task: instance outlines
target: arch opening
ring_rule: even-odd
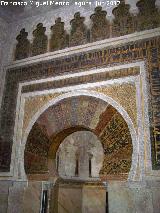
[[[103,148],[101,143],[97,136],[92,132],[91,131],[81,130],[82,131],[77,131],[71,134],[64,139],[60,145],[57,152],[56,153],[56,166],[58,174],[60,177],[70,179],[81,179],[85,180],[92,179],[97,179],[99,178],[99,174],[102,167],[104,156]]]
[[[91,131],[98,137],[102,144],[104,156],[101,172],[101,179],[106,180],[109,178],[114,179],[127,179],[132,165],[132,158],[133,150],[132,139],[128,125],[120,113],[111,105],[102,100],[95,97],[81,96],[76,97],[72,97],[61,100],[55,105],[51,106],[42,113],[33,126],[28,136],[24,154],[24,166],[28,179],[44,179],[46,180],[57,175],[57,173],[52,171],[56,169],[56,153],[61,143],[67,136],[79,131]],[[53,158],[54,160],[54,166],[53,163]]]

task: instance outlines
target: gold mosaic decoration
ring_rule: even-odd
[[[90,90],[95,91],[101,93],[108,96],[112,98],[124,108],[132,120],[133,123],[136,129],[137,129],[137,117],[136,100],[136,89],[135,85],[127,83],[120,85],[106,86],[95,88]]]
[[[133,150],[132,145],[132,141],[130,133],[128,129],[128,127],[122,116],[117,112],[116,112],[110,121],[103,130],[103,131],[100,136],[99,136],[103,145],[105,157],[104,158],[103,166],[100,173],[103,176],[119,174],[127,174],[130,170],[131,165],[132,161],[132,154]]]
[[[62,94],[63,93],[53,93],[55,94],[50,94],[38,96],[26,98],[25,102],[24,113],[23,128],[23,132],[24,134],[25,130],[29,124],[29,123],[31,119],[37,111],[50,101],[54,98],[55,98]]]
[[[136,100],[136,90],[135,85],[132,85],[128,83],[126,83],[126,84],[103,87],[93,88],[90,90],[98,92],[111,97],[112,98],[122,106],[127,112],[132,120],[135,127],[137,128],[137,119]],[[47,103],[54,98],[55,98],[62,94],[63,93],[56,93],[54,94],[49,94],[45,95],[26,98],[25,102],[24,113],[23,132],[23,134],[28,125],[31,119],[36,112]]]

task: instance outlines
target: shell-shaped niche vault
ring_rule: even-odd
[[[95,176],[99,173],[100,178],[106,179],[106,178],[114,176],[127,179],[131,168],[133,147],[130,132],[127,123],[121,115],[115,108],[104,101],[95,97],[83,96],[76,97],[72,97],[64,99],[51,106],[45,111],[41,115],[34,124],[28,136],[24,153],[24,166],[27,177],[33,179],[37,176],[40,180],[47,179],[51,176],[58,176],[56,165],[57,157],[56,159],[58,148],[63,148],[63,142],[68,140],[68,137],[72,138],[74,133],[79,135],[79,131],[88,131],[90,135],[90,139],[94,136],[99,143],[103,149],[103,161],[100,166],[96,165],[92,162],[92,166],[98,167],[96,172],[87,173],[83,176]],[[74,142],[83,141],[78,145],[83,147],[84,139],[84,134],[82,134],[79,139]],[[95,154],[91,148],[88,158]],[[74,159],[78,158],[79,155],[78,150]],[[76,169],[74,168],[74,175],[78,175]],[[99,157],[101,160],[102,156],[102,152],[100,152]],[[59,170],[61,174],[65,171]],[[98,158],[98,153],[96,153],[96,158]],[[85,160],[85,156],[81,161]],[[87,166],[88,168],[89,161],[88,160]],[[82,169],[80,165],[78,169]],[[84,169],[82,173],[86,170]]]

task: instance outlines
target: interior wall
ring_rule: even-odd
[[[10,54],[9,55],[10,47],[10,32],[9,34],[10,29],[9,24],[7,21],[0,17],[0,123],[1,123],[2,111],[1,104],[2,104],[3,92],[4,92],[5,78],[6,72],[5,67],[8,63],[8,59]],[[0,125],[0,167],[2,166],[5,171],[5,169],[3,166],[5,156],[6,156],[6,160],[8,163],[6,164],[10,164],[9,161],[7,153],[8,148],[9,150],[10,145],[6,143],[2,135],[2,129],[1,124]]]
[[[160,186],[158,181],[147,181],[146,183],[140,182],[130,183],[130,184],[122,182],[110,182],[108,186],[108,192],[109,212],[112,213],[122,212],[125,213],[159,213],[160,207]]]
[[[72,213],[105,213],[106,207],[106,190],[102,184],[100,183],[90,183],[86,184],[82,182],[70,182],[63,184],[59,184],[58,203],[58,213],[63,213],[67,212]]]
[[[26,181],[0,181],[0,212],[3,213],[36,213],[40,212],[41,204],[41,196],[42,186],[42,182],[31,182],[27,183]]]
[[[110,205],[109,207],[111,213],[116,213],[119,211],[124,213],[131,212],[135,213],[136,212],[143,213],[141,212],[150,213],[159,213],[160,205],[159,207],[160,193],[160,189],[159,182],[154,180],[159,172],[158,171],[153,178],[152,174],[150,177],[151,181],[145,182],[133,183],[127,182],[125,186],[120,183],[116,185],[111,185],[108,190],[109,190],[109,201]],[[43,24],[48,28],[46,33],[50,32],[50,27],[52,22],[54,24],[55,19],[59,14],[64,21],[66,18],[66,13],[68,12],[68,15],[66,28],[69,29],[69,22],[73,17],[74,12],[78,11],[77,7],[72,7],[69,11],[64,11],[60,9],[56,11],[58,12],[52,11],[46,12],[44,16],[42,14],[34,16],[33,12],[31,17],[27,17],[23,19],[20,19],[12,24],[9,24],[1,18],[0,22],[1,26],[0,31],[0,66],[1,70],[0,75],[1,82],[0,93],[0,103],[2,96],[3,91],[4,77],[3,66],[12,61],[13,57],[13,50],[15,46],[16,37],[19,32],[21,28],[26,27],[26,29],[29,33],[29,37],[32,38],[32,32],[36,27],[39,22],[43,22]],[[1,181],[0,186],[0,210],[4,213],[14,213],[31,212],[35,213],[35,212],[39,211],[40,205],[41,188],[38,185],[36,190],[31,187],[25,182],[15,181]],[[88,11],[82,9],[81,14],[89,18],[90,13],[93,13],[93,8],[88,16]],[[149,62],[150,61],[154,62],[155,58],[154,53],[152,54],[148,53]],[[83,206],[86,206],[89,202],[87,197]],[[92,193],[87,187],[86,191],[87,195]],[[147,48],[151,48],[148,44],[146,44]],[[94,196],[92,201],[96,200]],[[9,33],[8,29],[12,29]],[[34,204],[32,207],[28,205]],[[147,162],[151,159],[146,159]],[[139,60],[142,59],[135,57]],[[120,61],[123,63],[125,61]],[[37,203],[35,206],[35,201]],[[150,70],[153,71],[157,70]],[[86,21],[87,24],[87,18]]]
[[[109,213],[115,213],[119,212],[128,213],[159,213],[160,205],[160,186],[158,181],[152,181],[142,182],[134,182],[130,183],[126,182],[119,182],[115,181],[109,182],[107,189],[108,193],[109,209]],[[0,181],[0,212],[5,213],[36,213],[40,211],[41,203],[41,196],[42,182],[33,182],[7,181]],[[105,194],[105,189],[100,188],[99,196],[97,190],[94,186],[89,186],[87,185],[83,187],[79,186],[75,187],[71,186],[70,189],[64,184],[60,190],[60,194],[59,201],[69,207],[73,207],[73,211],[76,207],[76,211],[72,213],[78,212],[77,208],[82,208],[84,209],[83,213],[92,213],[96,209],[95,213],[105,213],[105,200],[104,202]],[[73,201],[77,202],[75,206],[72,202]],[[55,184],[50,184],[51,188]],[[50,213],[56,213],[51,211]],[[96,196],[98,198],[96,201]]]
[[[7,39],[9,35],[8,31],[9,27],[9,25],[4,19],[0,18],[0,109],[1,107],[1,103],[3,94],[3,90],[5,78],[5,74],[4,65],[7,63],[8,59],[8,50]]]
[[[81,213],[82,205],[82,187],[78,186],[70,185],[69,187],[62,185],[59,186],[58,201],[58,213],[63,213],[67,212],[74,213]]]
[[[9,189],[12,185],[12,182],[10,181],[0,181],[0,212],[6,213],[7,212],[8,204]]]
[[[32,24],[33,23],[33,20],[31,21],[31,20],[33,17],[30,17],[30,18],[26,18],[25,20],[23,18],[24,22],[22,21],[21,24],[27,23],[28,26],[28,23],[30,28],[32,28],[33,25]],[[16,28],[14,30],[15,33],[16,31],[20,25],[18,23],[20,23],[19,21],[17,21],[17,25],[16,25]],[[125,58],[127,56],[127,60],[130,54],[127,55],[126,53],[125,54],[124,53],[122,58],[124,57]],[[45,22],[46,20],[43,20],[41,19],[41,22],[43,22],[44,25],[46,25],[46,22]],[[68,23],[69,23],[69,17],[68,17]],[[144,55],[146,54],[145,51],[143,52],[144,53]],[[35,22],[35,17],[34,17],[34,22]],[[31,22],[26,22],[30,20]],[[138,55],[140,54],[140,51],[139,51]],[[48,26],[50,25],[50,21]],[[86,17],[84,13],[84,16]],[[30,30],[30,32],[33,32]],[[32,33],[30,35],[32,35]],[[15,36],[15,34],[13,36]],[[143,45],[141,45],[142,47]],[[117,51],[118,48],[116,50]],[[137,54],[135,54],[136,56]],[[8,125],[6,125],[8,127]],[[72,15],[73,16],[73,14]],[[83,14],[82,15],[83,15]],[[38,17],[38,16],[37,16]],[[51,17],[51,16],[50,16]],[[88,16],[87,16],[88,17]],[[23,23],[22,22],[23,22]],[[32,29],[33,30],[33,29]],[[49,29],[50,30],[50,29]],[[28,30],[27,30],[28,31]],[[13,40],[12,40],[13,41]],[[15,40],[14,40],[15,41]],[[133,45],[132,45],[133,46]],[[136,45],[137,46],[137,45]],[[124,48],[125,49],[125,48]],[[115,50],[114,50],[115,51]],[[115,55],[115,54],[114,54]],[[131,54],[132,55],[132,54]],[[120,55],[119,55],[120,56]],[[121,57],[120,57],[121,58]],[[96,63],[97,64],[97,63]],[[7,101],[6,101],[7,102]],[[7,110],[6,110],[7,111]],[[5,114],[5,113],[4,113]],[[9,123],[9,122],[8,122]],[[10,122],[11,123],[11,122]]]
[[[82,204],[82,213],[105,213],[106,211],[106,190],[104,186],[88,185],[89,186],[84,186],[83,189],[82,193],[83,197]]]

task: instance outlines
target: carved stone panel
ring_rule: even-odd
[[[132,33],[135,31],[135,21],[133,17],[130,13],[129,11],[130,7],[131,6],[127,4],[126,5],[124,0],[121,0],[121,3],[117,6],[119,7],[114,8],[112,12],[115,17],[115,19],[113,21],[112,32],[112,36],[115,37],[116,37]]]
[[[37,26],[37,27],[33,32],[34,40],[33,38],[32,49],[32,56],[33,56],[45,53],[46,51],[47,53],[47,46],[48,40],[46,35],[45,34],[46,28],[42,26],[44,25],[41,23],[40,22]]]
[[[24,31],[26,30],[23,28],[20,32],[20,33],[16,38],[16,39],[18,42],[16,46],[15,55],[15,60],[18,60],[26,58],[29,56],[30,47],[30,43],[28,39],[27,40],[28,33]]]
[[[109,29],[110,31],[109,26],[109,22],[106,18],[107,12],[102,10],[102,6],[101,8],[100,6],[95,8],[95,13],[90,16],[90,17],[92,21],[91,34],[90,36],[91,42],[104,39],[107,38],[109,38],[109,33],[110,35]]]
[[[52,33],[50,41],[50,51],[54,51],[57,50],[62,49],[68,46],[68,42],[69,42],[68,40],[69,38],[65,30],[64,29],[64,22],[62,22],[60,17],[56,19],[55,23],[51,28]]]
[[[87,29],[84,23],[85,19],[84,17],[81,17],[79,12],[77,12],[76,14],[75,12],[74,19],[72,19],[70,23],[71,25],[71,29],[69,45],[71,46],[75,46],[80,45],[87,43]]]

